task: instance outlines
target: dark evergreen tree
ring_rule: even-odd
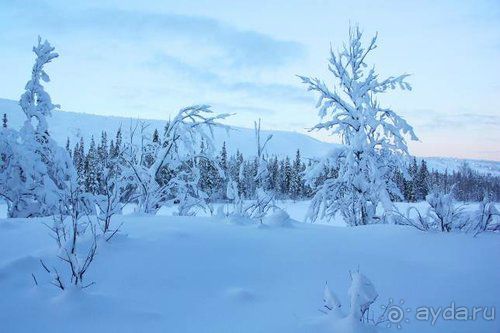
[[[270,189],[272,189],[278,196],[279,197],[283,197],[280,192],[279,189],[279,165],[278,158],[277,156],[273,156],[273,157],[269,159],[268,167],[268,171],[270,180]]]
[[[65,148],[68,153],[70,157],[72,157],[72,153],[70,145],[70,140],[68,137],[66,143]]]
[[[419,201],[425,200],[425,199],[429,192],[429,172],[425,160],[422,160],[416,176],[415,190],[416,194],[416,200]]]
[[[226,173],[228,169],[228,159],[227,154],[226,143],[224,140],[219,157],[219,165],[222,170]]]
[[[85,163],[84,167],[85,173],[85,189],[87,193],[97,194],[99,190],[98,169],[97,170],[98,156],[95,142],[92,136],[89,149],[85,158]]]
[[[115,158],[119,156],[122,151],[122,132],[120,127],[117,131],[115,138],[114,146],[114,150],[110,152],[110,154],[111,158]]]
[[[156,144],[161,145],[161,141],[158,130],[156,128],[153,133],[153,135],[152,142]]]
[[[295,159],[291,168],[290,183],[290,197],[295,200],[301,197],[303,190],[303,181],[302,177],[303,173],[302,164],[300,153],[300,150],[297,150]]]
[[[85,152],[84,141],[82,137],[80,137],[80,141],[76,145],[73,151],[73,161],[75,168],[77,172],[78,180],[78,185],[81,191],[85,191],[85,157],[86,159]]]
[[[216,165],[212,164],[212,162],[208,159],[203,157],[206,151],[205,143],[202,139],[200,150],[200,156],[203,156],[197,161],[198,169],[200,173],[200,187],[204,192],[208,194],[210,200],[214,201],[216,200],[223,199],[224,195],[222,188],[222,178]]]
[[[98,146],[97,151],[96,169],[97,181],[99,185],[98,188],[98,193],[103,195],[106,186],[105,181],[105,172],[109,166],[109,150],[107,138],[107,134],[104,130],[101,134],[101,140]]]

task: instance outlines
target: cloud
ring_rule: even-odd
[[[276,111],[272,109],[261,107],[244,106],[240,105],[235,105],[220,103],[216,103],[212,106],[216,109],[227,113],[246,114],[252,116],[252,117],[256,115],[263,116],[275,115]]]
[[[494,129],[500,129],[500,116],[488,114],[465,113],[449,114],[445,114],[434,112],[435,113],[430,115],[430,120],[426,121],[426,122],[423,126],[429,129],[433,129],[440,130],[446,128],[456,129],[457,128],[483,128],[488,127]]]
[[[233,68],[256,67],[258,68],[280,66],[304,57],[305,49],[302,44],[292,41],[280,40],[268,35],[257,32],[240,30],[235,27],[207,17],[182,15],[170,13],[156,13],[97,8],[89,9],[76,9],[70,6],[57,5],[41,2],[21,2],[7,1],[0,5],[0,12],[5,12],[2,16],[4,20],[3,26],[12,25],[17,25],[17,29],[28,27],[71,35],[82,32],[90,38],[95,37],[118,38],[138,41],[151,40],[160,45],[168,45],[174,40],[182,40],[190,45],[194,49],[187,51],[194,52],[200,51],[194,48],[198,46],[202,48],[206,46],[216,49],[219,57],[218,62]]]
[[[175,72],[179,75],[196,83],[203,84],[210,87],[228,92],[237,92],[246,94],[255,97],[274,100],[286,100],[296,102],[309,104],[314,103],[314,98],[304,89],[291,85],[275,83],[265,83],[245,81],[234,81],[225,79],[216,73],[201,67],[191,65],[175,57],[165,54],[157,54],[152,60],[143,64],[150,69],[156,71],[160,68],[165,67]]]
[[[496,130],[500,130],[500,115],[484,113],[475,113],[465,110],[460,112],[452,113],[441,112],[430,109],[414,109],[412,110],[405,110],[409,121],[417,130],[438,131],[452,129],[473,129]]]

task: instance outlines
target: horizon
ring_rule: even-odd
[[[149,118],[143,118],[115,115],[105,115],[93,113],[86,112],[82,112],[70,111],[62,109],[56,109],[51,112],[57,112],[77,114],[82,114],[90,116],[105,117],[117,118],[141,121],[149,121],[153,122],[160,121],[167,121],[167,119]],[[415,157],[418,159],[442,159],[466,161],[477,162],[485,162],[489,163],[492,162],[496,163],[500,163],[500,159],[492,159],[470,158],[465,158],[453,156],[440,155],[436,156],[428,156],[416,155],[412,154],[411,157]],[[278,132],[295,133],[300,135],[304,135],[314,140],[316,140],[322,143],[331,144],[342,144],[325,140],[322,140],[322,138],[313,136],[310,131],[304,133],[299,131],[283,129],[263,129],[264,132],[271,132],[275,133]],[[254,131],[254,128],[250,126],[230,126],[234,129],[241,129]],[[0,101],[7,101],[12,102],[17,104],[18,101],[9,99],[1,98],[0,96]],[[67,137],[71,139],[71,135]],[[228,137],[228,141],[232,138]],[[74,135],[72,136],[77,137],[78,135]],[[19,110],[21,113],[22,111],[20,108]]]
[[[164,120],[183,105],[210,104],[216,112],[237,113],[227,124],[250,129],[255,119],[262,118],[263,129],[290,131],[309,135],[321,141],[339,143],[338,139],[321,132],[307,132],[319,119],[315,108],[316,96],[308,92],[294,75],[317,76],[329,83],[331,78],[326,67],[330,42],[335,49],[346,40],[349,24],[357,22],[365,33],[365,41],[378,31],[378,47],[369,63],[374,64],[382,76],[411,73],[412,92],[392,91],[381,99],[383,105],[390,106],[413,126],[420,142],[409,142],[410,154],[422,157],[445,157],[500,161],[500,102],[494,98],[500,91],[496,78],[500,72],[500,65],[489,60],[500,57],[500,6],[495,1],[482,1],[472,4],[413,2],[373,5],[368,2],[356,2],[357,11],[350,11],[352,6],[333,1],[294,2],[284,9],[277,3],[266,3],[263,11],[254,11],[251,2],[230,6],[222,1],[209,6],[163,2],[142,3],[131,1],[92,1],[66,8],[63,1],[22,2],[7,1],[0,4],[0,26],[6,33],[0,36],[1,70],[9,79],[0,83],[3,98],[17,100],[28,78],[34,55],[30,50],[38,35],[52,43],[61,56],[46,68],[52,80],[45,87],[62,110],[106,116]]]
[[[441,159],[448,160],[466,161],[473,162],[500,163],[500,160],[490,159],[463,158],[452,156],[432,156],[410,155],[420,160],[433,161],[437,161]],[[92,113],[71,111],[60,109],[56,109],[51,112],[58,112],[76,114],[81,114],[90,116],[115,118],[127,120],[159,122],[160,121],[168,121],[165,119],[145,118],[129,117],[117,115],[103,115]],[[307,137],[322,143],[329,144],[333,143],[310,135],[311,132],[302,133],[298,131],[282,129],[263,129],[263,132],[270,132],[274,134],[279,132],[292,133],[307,136]],[[237,130],[241,129],[245,130],[254,131],[254,127],[236,126],[231,126],[232,128]],[[0,102],[5,101],[18,104],[18,101],[2,98],[0,96]],[[235,138],[228,135],[227,141],[228,147],[234,148],[229,143]],[[447,167],[437,167],[435,166],[430,168],[437,171],[441,171]],[[68,135],[68,139],[77,138],[82,134],[72,134],[74,136]],[[477,167],[473,165],[469,165],[475,170],[478,171]],[[453,166],[449,166],[451,171],[455,168]],[[18,112],[23,112],[20,108]],[[273,139],[270,143],[274,143]],[[238,146],[235,150],[239,150]],[[293,155],[292,153],[285,155]],[[63,145],[63,142],[59,143]],[[334,144],[340,144],[339,142]],[[301,151],[303,154],[305,151]]]

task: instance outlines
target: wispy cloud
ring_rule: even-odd
[[[469,113],[468,112],[453,114],[447,114],[436,112],[427,112],[427,118],[421,126],[424,128],[432,130],[452,129],[463,128],[481,128],[500,129],[500,116],[491,114]]]
[[[218,110],[229,113],[247,114],[253,117],[258,116],[266,116],[275,115],[276,111],[272,109],[263,107],[255,107],[243,105],[236,105],[220,103],[217,103],[212,106]]]
[[[155,71],[166,67],[171,70],[184,77],[189,79],[195,83],[202,84],[217,89],[229,92],[237,92],[265,99],[277,99],[310,104],[314,102],[314,98],[303,88],[285,84],[244,81],[237,81],[225,79],[220,75],[207,69],[189,64],[175,57],[165,54],[160,54],[144,64],[148,68]]]

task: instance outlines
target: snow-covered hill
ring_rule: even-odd
[[[137,124],[138,119],[119,117],[60,111],[54,111],[49,122],[49,127],[52,137],[63,146],[66,142],[68,136],[73,143],[81,136],[86,140],[93,136],[99,138],[102,130],[106,130],[110,133],[115,133],[117,129],[121,127],[124,133],[128,132],[131,125]],[[269,151],[281,155],[294,156],[299,148],[305,157],[312,157],[321,156],[331,149],[332,145],[299,133],[284,131],[262,131],[262,136],[274,135],[268,147]],[[228,133],[225,129],[216,129],[214,134],[216,143],[221,146],[225,140],[229,152],[235,152],[238,148],[242,153],[251,154],[255,149],[254,130],[246,128],[235,128]],[[0,115],[6,112],[10,127],[16,128],[21,127],[25,120],[25,116],[16,101],[0,99]],[[166,120],[151,120],[147,119],[151,131],[156,128],[161,131],[165,124]]]
[[[123,117],[107,116],[61,111],[54,111],[49,123],[51,134],[56,141],[64,145],[68,136],[73,143],[81,136],[87,140],[92,136],[99,138],[102,130],[106,130],[110,133],[114,133],[120,126],[126,134],[132,124],[136,124],[138,119]],[[263,135],[273,134],[273,139],[269,142],[268,151],[280,155],[293,156],[297,149],[301,150],[303,156],[308,158],[321,157],[333,148],[333,144],[320,141],[302,133],[275,130],[277,131],[262,131]],[[245,128],[236,128],[228,133],[224,130],[215,130],[215,142],[221,146],[225,140],[228,150],[234,153],[237,149],[246,154],[251,154],[255,150],[254,135],[253,129]],[[16,128],[21,126],[26,118],[15,100],[0,99],[0,114],[7,113],[10,126]],[[430,169],[441,171],[447,170],[451,172],[458,169],[464,160],[462,159],[439,157],[425,157]],[[486,174],[500,175],[500,161],[467,160],[470,166],[479,172]],[[165,124],[165,120],[146,120],[150,125],[151,130],[155,128],[162,129]]]
[[[464,159],[455,158],[435,157],[426,157],[425,160],[427,161],[430,168],[436,170],[443,172],[447,170],[448,172],[457,171],[463,164],[465,160],[470,168],[480,173],[485,174],[490,174],[500,176],[500,162],[496,161]]]

